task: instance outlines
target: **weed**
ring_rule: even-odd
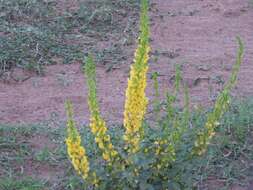
[[[152,127],[143,122],[147,107],[148,102],[145,92],[150,47],[149,38],[148,0],[141,0],[140,33],[137,48],[135,52],[134,62],[131,66],[130,75],[126,92],[126,97],[124,115],[124,133],[118,142],[112,141],[115,137],[111,136],[104,120],[101,116],[99,106],[97,99],[96,76],[96,67],[92,57],[89,55],[86,60],[85,73],[87,79],[88,91],[88,101],[90,113],[90,130],[86,133],[94,138],[96,146],[92,149],[88,149],[89,146],[82,146],[82,139],[75,125],[73,117],[73,109],[70,101],[66,101],[67,123],[67,137],[66,142],[68,155],[74,168],[84,181],[84,188],[101,189],[169,189],[191,189],[196,187],[194,184],[194,178],[203,167],[202,163],[209,164],[201,157],[207,155],[208,148],[218,130],[222,116],[227,112],[231,101],[230,92],[236,83],[238,74],[242,61],[244,50],[244,44],[238,36],[237,39],[239,46],[237,53],[236,63],[233,68],[231,76],[223,91],[219,95],[216,100],[213,110],[207,113],[203,123],[199,126],[191,123],[188,87],[182,84],[180,66],[176,65],[174,93],[168,93],[167,100],[167,118],[160,122],[157,127]],[[184,90],[184,106],[182,110],[177,110],[174,105],[182,86]],[[159,96],[158,89],[157,74],[153,76],[155,93],[157,97]],[[233,175],[232,167],[228,167],[227,173]],[[119,136],[117,132],[111,134]],[[242,137],[244,133],[239,130]],[[190,124],[196,127],[190,128]],[[195,169],[200,165],[199,169]]]

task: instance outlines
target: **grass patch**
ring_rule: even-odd
[[[136,13],[139,8],[139,0],[89,0],[73,1],[73,7],[68,7],[67,2],[36,0],[1,0],[0,5],[0,76],[3,76],[5,72],[10,72],[16,66],[26,69],[35,71],[40,74],[43,74],[43,66],[58,63],[71,63],[75,61],[81,61],[87,52],[93,52],[98,54],[97,60],[101,63],[108,63],[113,59],[115,64],[127,58],[121,56],[127,53],[123,53],[123,47],[135,38],[137,17]],[[100,47],[102,43],[111,44],[104,48]]]
[[[69,162],[66,154],[65,139],[65,128],[61,123],[60,126],[50,127],[49,123],[44,124],[18,126],[0,125],[0,189],[6,190],[18,189],[35,190],[39,189],[54,190],[82,190],[82,181],[75,173]],[[195,189],[231,189],[232,186],[237,185],[247,187],[253,179],[253,121],[253,99],[249,98],[244,100],[236,100],[231,106],[230,110],[223,118],[217,135],[213,141],[205,157],[196,162],[189,172],[194,175]],[[82,127],[81,132],[86,147],[94,146],[92,137],[88,135],[86,128]],[[195,124],[201,126],[205,119],[202,115],[195,111],[191,118],[191,122]],[[112,128],[109,133],[114,133],[117,128]],[[116,142],[119,139],[111,139]]]
[[[31,178],[27,177],[28,178],[18,180],[11,178],[6,178],[0,179],[0,189],[5,190],[36,190],[40,190],[44,188],[43,182],[39,181],[40,180],[35,180]]]

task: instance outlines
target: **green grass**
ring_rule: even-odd
[[[66,155],[65,138],[65,125],[60,122],[55,126],[52,127],[52,123],[57,123],[54,121],[36,125],[29,125],[15,126],[0,124],[0,189],[7,190],[35,190],[39,189],[52,190],[82,190],[82,181],[75,173],[68,160]],[[213,141],[205,157],[197,162],[190,172],[194,176],[196,189],[206,190],[211,189],[212,182],[215,181],[216,189],[229,189],[234,185],[238,185],[247,187],[253,179],[253,116],[253,99],[249,98],[242,100],[237,100],[232,104],[229,112],[224,116],[220,127],[216,137]],[[202,125],[206,118],[195,111],[191,118],[191,122],[197,125]],[[92,138],[87,135],[85,128],[81,128],[81,132],[83,139],[87,146],[92,146]],[[46,171],[53,177],[49,178],[42,174]],[[41,139],[45,143],[35,143]]]
[[[139,5],[138,0],[79,0],[76,9],[69,9],[55,0],[50,1],[38,0],[0,0],[0,77],[5,72],[9,71],[16,66],[35,71],[40,74],[43,74],[43,66],[58,63],[64,63],[69,64],[75,61],[81,61],[88,52],[93,52],[98,55],[97,60],[101,63],[108,64],[113,59],[115,63],[122,62],[126,59],[123,55],[127,55],[123,51],[123,46],[129,41],[135,37],[137,17],[135,13],[137,12]],[[99,43],[111,41],[110,45],[104,49],[99,46]]]
[[[6,178],[0,179],[0,189],[5,190],[39,190],[43,189],[44,185],[42,181],[37,180],[27,177],[25,179],[21,179],[17,180],[13,178]]]
[[[245,100],[237,100],[232,104],[229,112],[225,115],[223,119],[217,135],[212,143],[206,156],[199,168],[199,176],[198,180],[201,182],[208,181],[208,179],[213,178],[220,182],[220,189],[229,189],[232,185],[247,186],[249,182],[253,179],[253,121],[253,98],[249,98]]]

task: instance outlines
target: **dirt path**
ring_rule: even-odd
[[[243,66],[242,66],[239,78],[239,82],[235,91],[236,95],[241,96],[253,95],[253,81],[252,77],[253,69],[253,5],[250,5],[249,0],[173,0],[169,1],[161,0],[152,1],[152,9],[151,13],[152,25],[152,58],[150,62],[150,66],[149,77],[154,70],[160,73],[159,81],[162,93],[170,86],[173,78],[173,68],[175,63],[181,64],[185,82],[190,86],[191,100],[194,103],[210,103],[223,83],[227,78],[235,61],[236,43],[235,36],[240,35],[244,41],[246,49]],[[70,65],[61,65],[47,66],[44,77],[32,76],[29,80],[19,83],[12,81],[8,83],[0,82],[0,122],[9,123],[45,121],[56,114],[61,118],[65,118],[64,109],[64,102],[67,98],[72,100],[75,106],[76,118],[79,123],[87,123],[89,114],[87,109],[86,96],[87,91],[84,78],[79,64],[74,64]],[[124,97],[129,68],[129,65],[120,65],[120,69],[116,69],[110,72],[106,72],[104,67],[98,67],[98,82],[99,96],[102,112],[107,121],[111,123],[120,123],[122,120],[122,115],[124,104]],[[152,99],[152,86],[149,80],[148,96]],[[28,75],[16,69],[16,76],[21,75]]]

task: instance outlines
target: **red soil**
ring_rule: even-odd
[[[220,82],[227,80],[236,58],[236,50],[237,46],[235,37],[239,34],[245,43],[245,55],[239,76],[238,86],[233,93],[237,96],[249,96],[253,94],[253,80],[252,76],[253,72],[253,18],[253,4],[248,0],[152,0],[151,18],[152,30],[152,57],[150,64],[149,77],[154,70],[160,73],[159,79],[161,94],[164,94],[172,82],[174,71],[174,63],[182,64],[182,68],[184,75],[184,81],[190,86],[191,102],[194,104],[202,104],[206,105],[212,103],[213,98],[221,87]],[[65,119],[64,106],[64,102],[68,99],[72,100],[75,108],[75,117],[79,124],[83,124],[88,123],[89,113],[87,103],[87,90],[84,76],[80,68],[80,64],[75,64],[67,65],[59,64],[46,67],[45,75],[42,77],[16,69],[13,74],[16,78],[25,79],[29,76],[29,79],[19,83],[11,79],[0,82],[0,123],[38,122],[48,120],[58,114],[60,120]],[[101,66],[97,68],[97,73],[99,100],[101,107],[101,111],[106,120],[111,123],[122,123],[123,113],[125,89],[127,84],[127,80],[129,69],[129,65],[120,65],[118,69],[107,72],[105,67]],[[48,167],[45,166],[41,175],[47,178],[51,178],[51,173]],[[148,96],[152,101],[152,81],[149,81],[147,92]],[[214,88],[210,96],[210,84]],[[214,188],[220,185],[215,182]],[[71,2],[67,7],[72,8]],[[133,50],[135,47],[128,47]],[[233,189],[243,189],[235,187]],[[253,188],[249,186],[249,190]]]
[[[157,71],[162,75],[159,78],[161,92],[164,93],[171,84],[172,78],[174,71],[174,63],[182,64],[182,68],[184,75],[184,81],[190,86],[191,100],[194,104],[199,103],[207,104],[211,102],[212,98],[217,92],[221,85],[217,83],[227,80],[232,66],[235,62],[237,45],[235,36],[239,35],[245,43],[245,55],[239,77],[239,81],[237,87],[234,92],[238,96],[248,96],[253,94],[253,81],[252,77],[253,69],[253,38],[252,34],[253,28],[253,7],[248,0],[173,0],[169,1],[157,0],[152,3],[151,17],[152,31],[152,58],[150,64],[149,77],[152,72]],[[37,122],[49,119],[54,113],[58,114],[60,118],[65,118],[64,107],[64,103],[66,99],[72,100],[75,106],[76,118],[78,122],[88,122],[89,114],[86,99],[87,90],[84,77],[80,69],[80,64],[67,65],[59,64],[46,67],[45,76],[31,76],[31,78],[23,82],[18,83],[11,79],[6,82],[0,82],[0,122],[8,123],[29,122]],[[101,108],[105,119],[111,123],[121,123],[124,104],[124,97],[129,68],[129,65],[119,65],[120,69],[114,70],[110,72],[106,72],[104,67],[98,67],[97,70],[98,89]],[[13,75],[22,78],[32,75],[16,69]],[[148,96],[152,99],[153,90],[151,81],[149,81]],[[214,90],[210,96],[210,83]],[[158,60],[154,61],[157,55]]]

